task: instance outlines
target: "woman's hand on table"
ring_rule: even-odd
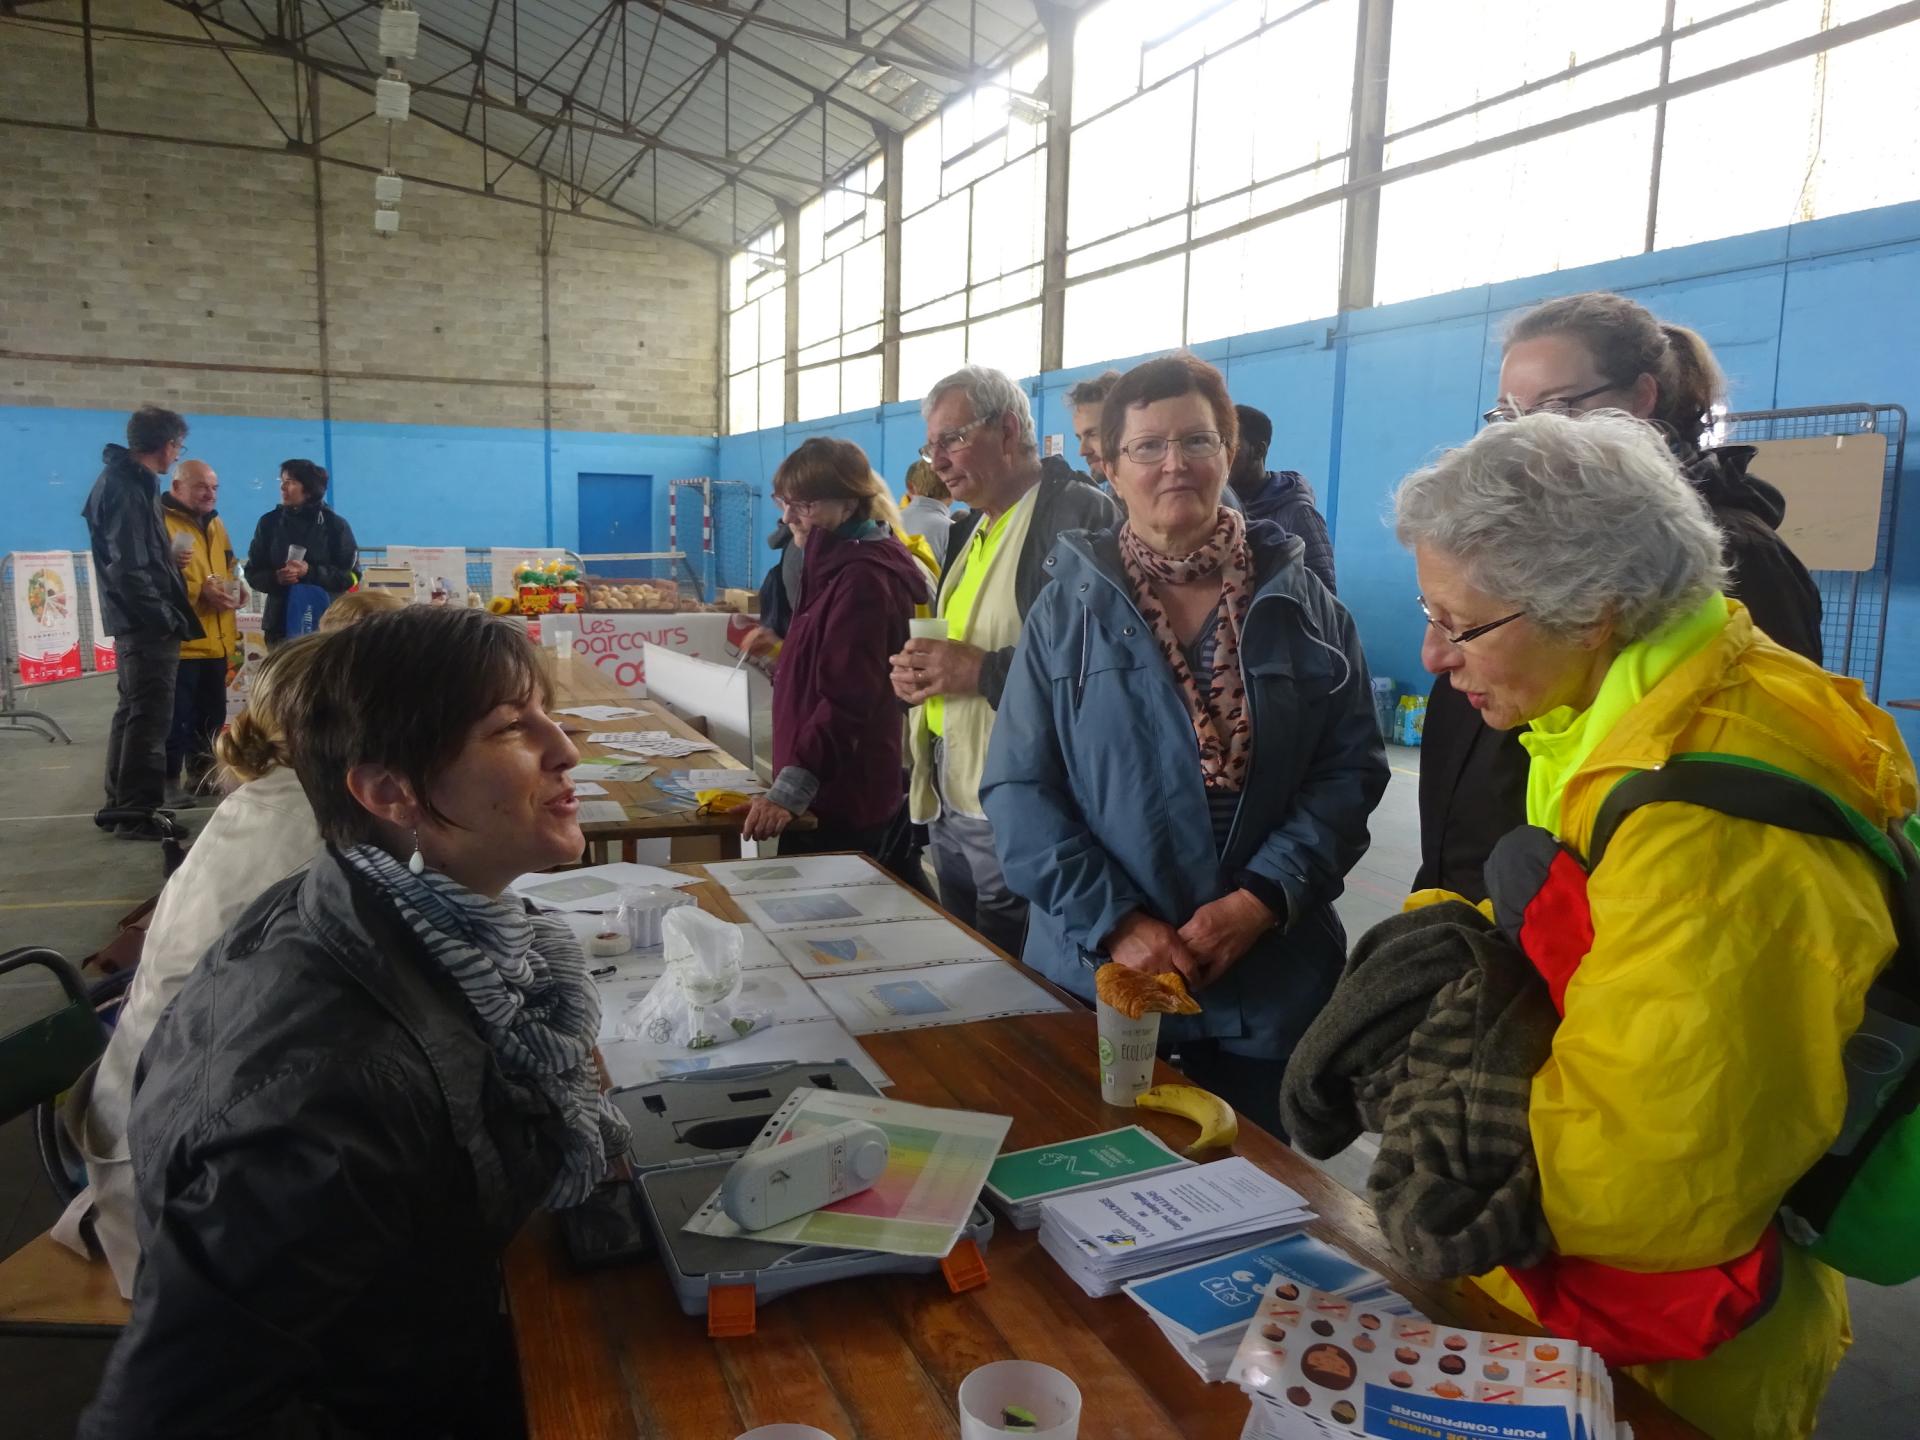
[[[785,830],[794,818],[794,813],[763,796],[754,798],[743,819],[741,833],[743,840],[756,841],[775,838]]]
[[[1177,934],[1194,958],[1196,970],[1187,976],[1197,991],[1216,982],[1251,949],[1255,942],[1278,923],[1278,917],[1248,890],[1238,889],[1197,909]]]
[[[1175,927],[1136,910],[1122,920],[1105,939],[1104,948],[1110,960],[1147,975],[1176,972],[1192,983],[1199,964]]]

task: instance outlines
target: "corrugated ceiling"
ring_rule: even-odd
[[[557,179],[568,202],[597,199],[651,225],[718,248],[732,249],[773,223],[779,202],[800,203],[879,147],[881,133],[907,130],[953,95],[1044,40],[1031,0],[517,0],[413,0],[422,21],[419,54],[405,66],[415,113],[487,145],[497,173],[519,163]],[[362,0],[305,0],[300,48],[353,83],[366,86],[378,68],[379,5]],[[190,7],[209,20],[264,38],[277,32],[273,0],[219,0]]]

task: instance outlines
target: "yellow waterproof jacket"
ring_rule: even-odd
[[[1530,1122],[1545,1211],[1558,1253],[1650,1273],[1728,1263],[1757,1245],[1789,1187],[1825,1152],[1841,1127],[1846,1095],[1841,1050],[1862,1019],[1865,993],[1896,947],[1886,875],[1862,848],[1672,802],[1632,811],[1587,886],[1594,942],[1566,988],[1564,1018],[1531,1092]],[[1763,760],[1825,788],[1881,827],[1914,809],[1915,770],[1891,718],[1866,700],[1859,682],[1827,674],[1757,632],[1743,607],[1733,603],[1723,632],[1661,681],[1617,723],[1566,785],[1559,839],[1583,855],[1604,797],[1629,772],[1657,768],[1677,754],[1709,752]],[[1720,1440],[1809,1435],[1820,1398],[1851,1337],[1841,1277],[1787,1244],[1779,1299],[1763,1317],[1703,1360],[1636,1367],[1632,1373],[1682,1415]],[[1501,1271],[1478,1282],[1510,1309],[1533,1315],[1517,1286]]]
[[[181,642],[181,659],[229,659],[238,653],[238,634],[234,611],[203,603],[202,589],[209,576],[219,577],[231,590],[240,571],[225,526],[216,512],[208,516],[203,526],[199,517],[168,495],[161,496],[161,512],[171,543],[175,535],[186,534],[193,540],[193,548],[183,574],[190,603],[201,622],[205,637]]]

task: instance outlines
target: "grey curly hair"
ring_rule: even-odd
[[[957,390],[966,392],[976,420],[1010,414],[1016,418],[1019,445],[1027,453],[1038,453],[1036,430],[1028,397],[1024,389],[1003,372],[992,368],[969,364],[945,377],[929,390],[921,405],[923,419],[930,417],[933,408],[944,394]]]
[[[1537,626],[1562,639],[1584,639],[1609,620],[1620,643],[1639,641],[1726,586],[1721,535],[1656,429],[1622,412],[1598,411],[1576,416],[1540,413],[1490,427],[1402,481],[1392,501],[1395,533],[1405,547],[1431,546],[1459,560],[1476,586],[1524,611]]]

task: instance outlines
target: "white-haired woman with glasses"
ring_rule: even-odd
[[[1130,519],[1116,532],[1066,534],[1046,563],[1056,577],[1031,611],[1004,693],[982,790],[1009,885],[1032,902],[1025,963],[1091,1001],[1096,966],[1109,959],[1148,974],[1179,971],[1201,1004],[1200,1016],[1163,1018],[1161,1041],[1190,1077],[1277,1134],[1280,1078],[1294,1044],[1330,994],[1345,958],[1345,936],[1331,905],[1368,843],[1367,819],[1389,779],[1353,619],[1304,564],[1303,542],[1267,522],[1251,522],[1221,502],[1235,446],[1236,414],[1219,371],[1183,353],[1144,363],[1118,380],[1103,403],[1101,450]]]
[[[1777,532],[1786,504],[1778,490],[1747,471],[1754,447],[1710,445],[1710,426],[1726,395],[1726,381],[1703,337],[1683,326],[1662,322],[1635,301],[1605,291],[1552,299],[1517,318],[1506,336],[1496,403],[1482,418],[1494,424],[1532,413],[1580,414],[1610,407],[1643,420],[1662,437],[1722,534],[1728,594],[1747,606],[1755,624],[1780,645],[1821,663],[1821,599],[1810,574]],[[1515,741],[1482,725],[1444,676],[1431,693],[1425,724],[1420,794],[1422,861],[1415,888],[1442,886],[1477,900],[1485,895],[1480,871],[1493,845],[1520,817],[1527,760]]]
[[[1427,628],[1422,657],[1493,729],[1518,732],[1527,757],[1524,829],[1502,841],[1486,868],[1498,916],[1541,973],[1562,1016],[1549,1058],[1530,1083],[1529,1128],[1553,1253],[1543,1265],[1481,1277],[1496,1299],[1625,1365],[1683,1416],[1719,1439],[1805,1436],[1848,1339],[1842,1279],[1782,1236],[1775,1217],[1784,1196],[1838,1136],[1848,1097],[1841,1055],[1896,941],[1879,866],[1864,848],[1679,802],[1629,810],[1589,873],[1603,803],[1623,778],[1722,756],[1810,781],[1881,829],[1915,805],[1914,770],[1891,719],[1866,701],[1857,682],[1832,676],[1763,635],[1742,604],[1727,598],[1721,534],[1656,430],[1617,411],[1578,417],[1543,412],[1491,427],[1404,482],[1395,499],[1397,537],[1414,552]]]

